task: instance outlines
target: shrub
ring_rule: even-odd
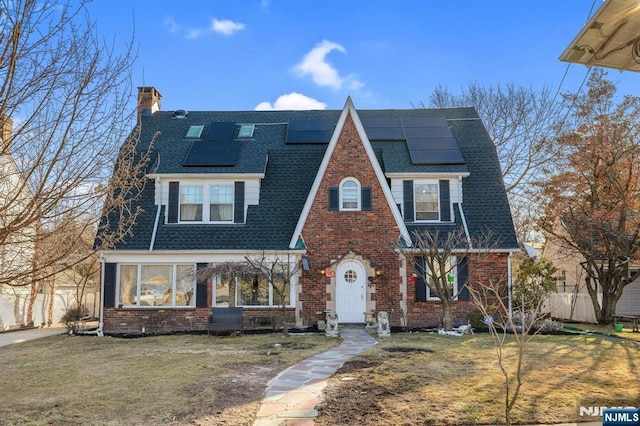
[[[86,317],[89,313],[87,309],[83,307],[75,306],[68,309],[62,317],[61,322],[65,324],[71,331],[75,331],[77,328],[77,324],[81,319]]]

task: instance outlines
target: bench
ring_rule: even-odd
[[[619,320],[626,320],[631,322],[632,326],[633,332],[639,332],[638,320],[638,316],[630,315],[621,315],[618,314],[614,315],[614,323],[619,323]]]
[[[210,335],[211,331],[233,331],[240,334],[243,333],[243,307],[213,307],[211,316],[209,317],[208,330],[208,335]]]

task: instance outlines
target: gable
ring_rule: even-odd
[[[397,208],[383,172],[374,153],[363,126],[350,98],[348,98],[334,131],[308,197],[289,245],[290,249],[295,246],[302,233],[312,208],[319,209],[327,208],[330,192],[336,193],[329,189],[339,187],[344,178],[351,177],[364,183],[365,191],[369,191],[370,186],[379,193],[377,209],[386,209],[388,217],[389,226],[395,225],[397,232],[396,239],[401,236],[410,241],[408,232]],[[374,203],[376,196],[372,193],[366,202]]]

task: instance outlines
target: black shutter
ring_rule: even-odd
[[[334,211],[340,210],[339,209],[339,188],[337,187],[330,187],[329,190],[329,210]]]
[[[236,181],[234,191],[234,223],[244,223],[244,215],[245,185],[245,181]]]
[[[370,187],[362,187],[361,190],[361,210],[366,211],[371,211],[372,209],[372,188]]]
[[[415,284],[415,297],[416,301],[427,301],[427,287],[426,282],[422,279],[426,276],[425,269],[426,271],[425,261],[423,257],[415,257],[415,266],[416,270],[417,280]]]
[[[467,286],[468,274],[468,262],[466,257],[458,258],[457,265],[457,276],[459,293],[458,296],[458,300],[463,301],[469,301],[469,290]]]
[[[450,222],[451,220],[450,192],[450,184],[449,180],[439,180],[440,194],[440,220],[446,222]]]
[[[116,279],[117,263],[105,263],[104,266],[104,307],[115,307],[116,295]]]
[[[405,222],[414,222],[414,193],[413,180],[403,180],[403,189],[404,211],[404,218]]]
[[[179,198],[179,182],[169,182],[169,195],[168,218],[168,223],[178,223]]]
[[[196,307],[207,307],[207,279],[201,276],[201,270],[207,267],[207,263],[197,263],[196,282]]]

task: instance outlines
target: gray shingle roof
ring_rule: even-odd
[[[286,250],[326,149],[327,144],[285,144],[287,122],[294,120],[320,120],[337,122],[341,111],[337,110],[321,111],[268,111],[190,112],[186,118],[173,118],[173,112],[160,111],[142,118],[141,149],[155,136],[153,148],[157,153],[155,163],[149,166],[149,171],[161,174],[222,173],[266,173],[261,185],[259,206],[249,206],[245,225],[188,225],[160,224],[157,232],[154,250],[243,249],[263,249]],[[400,141],[373,141],[372,146],[384,172],[419,173],[427,172],[460,173],[470,172],[470,176],[463,179],[464,211],[471,234],[491,230],[500,241],[500,248],[518,248],[495,147],[473,108],[453,108],[447,109],[370,110],[357,110],[361,118],[396,117],[446,117],[466,163],[454,165],[412,165],[406,145]],[[212,122],[231,122],[256,125],[253,138],[243,140],[235,167],[183,167],[182,163],[193,142],[184,138],[191,125],[208,125]],[[133,235],[118,245],[116,249],[148,250],[156,212],[153,198],[154,182],[150,181],[140,200],[140,204],[144,211],[134,227]]]

